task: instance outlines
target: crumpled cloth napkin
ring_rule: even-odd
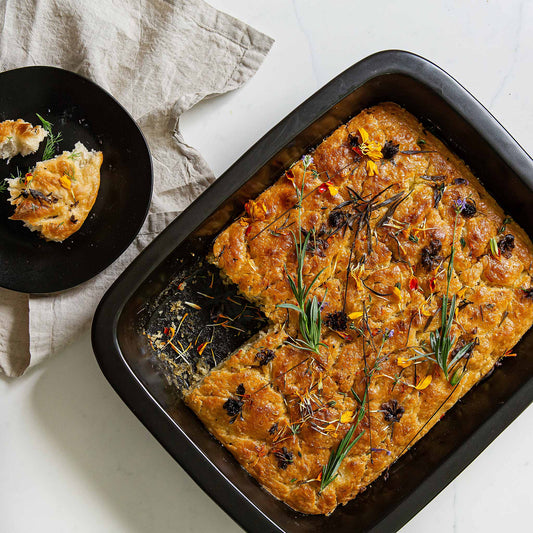
[[[36,364],[71,341],[90,325],[94,311],[104,292],[139,252],[205,188],[215,179],[199,152],[185,143],[177,127],[180,115],[202,100],[237,88],[245,83],[258,69],[273,42],[270,38],[232,17],[216,10],[201,0],[100,0],[92,2],[80,2],[76,0],[0,0],[0,71],[37,64],[57,66],[77,72],[95,81],[117,98],[136,120],[148,141],[154,162],[154,191],[149,215],[136,240],[123,255],[101,274],[78,287],[55,295],[24,295],[0,288],[0,369],[9,376],[19,376],[31,365]]]

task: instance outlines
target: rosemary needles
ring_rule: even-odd
[[[474,340],[461,347],[449,362],[448,359],[451,351],[456,342],[457,338],[451,335],[451,328],[455,317],[456,305],[456,294],[450,300],[449,295],[450,284],[454,269],[455,241],[457,219],[464,206],[464,202],[459,201],[456,205],[456,215],[454,223],[450,257],[447,269],[446,282],[447,280],[446,292],[442,299],[441,312],[441,326],[435,331],[430,334],[430,346],[437,363],[442,370],[446,378],[452,385],[456,385],[460,380],[464,373],[457,369],[450,377],[450,373],[453,368],[469,351],[474,344]]]
[[[335,480],[338,475],[338,470],[342,462],[353,447],[364,434],[364,430],[360,432],[357,437],[353,438],[353,436],[357,428],[358,424],[354,424],[340,442],[336,450],[332,451],[328,463],[323,467],[320,488],[319,492],[322,492],[329,484]],[[364,411],[363,407],[360,411]]]
[[[302,235],[301,215],[302,201],[304,197],[305,179],[306,173],[313,160],[307,155],[303,158],[303,174],[301,188],[296,188],[297,196],[298,222],[297,235],[291,230],[294,242],[297,262],[296,276],[292,276],[285,270],[288,282],[297,304],[283,303],[277,306],[281,308],[291,309],[297,312],[299,316],[299,329],[302,338],[293,339],[287,343],[296,348],[306,350],[320,355],[320,346],[327,346],[320,340],[322,323],[320,304],[316,296],[309,297],[310,291],[323,271],[318,272],[310,283],[305,285],[303,271],[307,247],[313,230],[307,233],[304,239]]]

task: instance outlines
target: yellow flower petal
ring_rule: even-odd
[[[259,201],[257,202],[253,200],[249,200],[245,206],[246,211],[252,218],[261,220],[265,218],[267,211],[266,207],[263,202]]]
[[[370,177],[374,176],[378,174],[378,168],[375,162],[370,159],[366,161],[366,164],[367,172]]]
[[[401,290],[396,286],[394,286],[392,290],[394,295],[401,299]]]
[[[358,130],[362,140],[362,143],[366,143],[369,139],[369,135],[367,131],[363,128],[358,128]]]
[[[71,180],[66,175],[62,175],[59,180],[62,186],[66,189],[70,190],[71,188]]]
[[[382,153],[381,146],[378,142],[375,141],[371,141],[367,143],[367,150],[366,155],[375,161],[382,159],[383,155]]]
[[[336,186],[328,184],[328,189],[331,196],[333,196],[337,195],[338,191],[338,188]]]
[[[432,381],[432,376],[433,375],[429,374],[415,386],[415,389],[420,390],[427,388]]]
[[[397,362],[398,366],[403,367],[401,368],[406,368],[410,366],[411,366],[412,362],[409,358],[400,356],[400,357],[397,358]]]
[[[345,424],[345,423],[349,423],[353,418],[354,412],[349,410],[350,411],[345,411],[341,414],[340,419],[340,423]]]
[[[348,315],[348,317],[349,319],[354,320],[363,316],[363,312],[353,312]]]

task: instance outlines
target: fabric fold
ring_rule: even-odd
[[[242,22],[213,8],[201,0],[107,0],[91,3],[81,3],[74,0],[50,0],[46,2],[9,0],[0,6],[0,71],[36,64],[57,66],[77,72],[95,81],[114,96],[135,118],[148,142],[154,163],[154,191],[149,215],[137,238],[121,257],[95,278],[73,289],[54,295],[26,295],[0,289],[0,321],[6,325],[0,332],[0,368],[9,376],[21,375],[27,367],[38,363],[73,340],[90,325],[94,311],[104,292],[140,251],[216,178],[197,150],[185,143],[179,131],[179,117],[198,102],[240,87],[254,75],[273,43],[272,39]]]

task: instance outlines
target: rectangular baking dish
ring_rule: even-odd
[[[254,197],[277,179],[283,170],[337,127],[366,107],[385,101],[392,101],[404,106],[466,162],[500,204],[529,234],[533,236],[533,161],[487,110],[460,85],[437,66],[419,56],[403,51],[383,51],[362,60],[338,76],[292,112],[249,150],[141,253],[104,296],[95,315],[92,332],[93,349],[103,373],[124,401],[147,428],[190,475],[229,515],[248,531],[274,532],[357,531],[390,531],[400,528],[448,484],[509,424],[530,404],[533,398],[533,330],[527,333],[516,348],[518,357],[506,360],[500,368],[467,394],[434,429],[391,467],[386,481],[382,476],[354,500],[328,517],[303,515],[295,512],[263,490],[239,465],[229,452],[212,438],[202,424],[185,405],[154,364],[146,339],[139,330],[138,316],[146,303],[161,293],[175,273],[178,261],[207,253],[214,238],[243,208],[245,201]]]

